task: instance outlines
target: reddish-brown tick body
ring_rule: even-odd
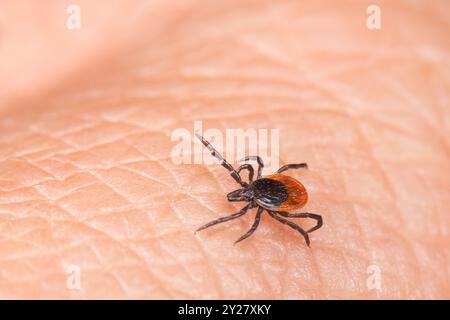
[[[255,200],[258,204],[266,209],[278,212],[281,211],[286,211],[288,212],[301,209],[308,202],[308,195],[304,186],[297,180],[289,176],[281,174],[274,174],[256,180],[249,186],[254,190],[255,196]]]
[[[323,225],[322,217],[317,214],[307,212],[301,213],[289,213],[300,209],[307,203],[308,197],[306,189],[299,181],[291,177],[280,173],[293,169],[307,168],[307,163],[291,164],[284,165],[275,173],[269,176],[262,177],[262,170],[264,166],[262,159],[258,156],[252,156],[242,159],[242,161],[254,160],[258,162],[257,178],[253,182],[254,169],[249,163],[243,164],[236,170],[228,163],[212,145],[201,136],[196,134],[199,140],[210,150],[211,154],[219,160],[221,165],[228,170],[231,176],[241,187],[241,188],[231,192],[226,196],[229,201],[245,201],[249,203],[237,213],[214,220],[199,228],[196,232],[207,228],[217,224],[241,217],[251,208],[258,208],[253,225],[249,231],[238,239],[235,243],[242,241],[251,235],[258,227],[262,213],[266,210],[272,218],[298,231],[305,239],[308,246],[310,246],[309,233],[318,229]],[[316,225],[306,231],[296,224],[284,218],[286,218],[310,218],[317,221]],[[243,181],[240,175],[241,170],[248,170],[248,182]]]

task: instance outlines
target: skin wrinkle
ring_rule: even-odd
[[[258,274],[262,275],[259,278],[263,281],[262,285],[267,287],[270,291],[266,294],[269,296],[276,296],[277,294],[270,281],[268,278],[268,274],[264,273],[259,273],[258,267],[259,265],[254,262],[253,262],[251,266],[252,267],[252,271],[250,271],[256,275]],[[251,245],[250,245],[253,252],[252,256],[253,255],[254,257],[258,257],[258,251],[255,244]],[[251,220],[253,221],[254,219],[255,214],[256,210],[254,209],[253,208],[254,213]],[[264,223],[264,220],[269,220],[262,217],[261,218],[261,223]],[[222,297],[225,299],[226,297],[227,296]]]
[[[119,287],[122,291],[123,296],[124,295],[126,291],[118,278],[114,276],[114,275],[105,263],[102,261],[101,256],[98,251],[97,251],[95,246],[92,246],[90,249],[94,254],[100,264],[101,268],[102,269],[104,270],[106,274],[108,274],[112,275],[112,277],[116,282],[119,286]]]
[[[209,263],[209,259],[203,247],[202,243],[198,243],[200,248],[206,264],[211,273],[213,274],[215,278],[218,278],[213,266]],[[225,297],[224,292],[222,287],[220,287],[220,282],[214,282],[216,285],[216,289],[218,293],[218,296],[222,298]],[[202,205],[206,207],[203,201],[201,201],[197,198],[188,194],[184,194],[192,198],[202,204]],[[174,215],[177,217],[180,222],[182,222],[178,214]],[[184,267],[184,264],[180,263],[184,270],[188,270]],[[176,179],[176,175],[172,177]],[[207,208],[212,211],[214,211],[210,208]],[[174,213],[177,213],[176,209]],[[191,278],[193,278],[191,274]],[[172,174],[170,171],[169,172]]]
[[[385,174],[383,174],[384,180],[390,185]],[[416,257],[416,263],[414,265],[416,268],[417,270],[418,265],[419,265]],[[411,244],[411,252],[412,250],[414,255],[414,250]],[[361,131],[360,130],[360,135],[364,136]],[[372,156],[371,158],[375,160],[376,158]],[[377,167],[381,169],[382,167],[379,165]],[[393,189],[391,187],[391,193],[393,193]],[[356,214],[355,216],[356,220],[358,217]],[[393,232],[396,230],[394,229],[390,230]],[[367,137],[366,140],[368,143]],[[378,160],[377,162],[379,164]],[[407,241],[404,242],[407,243]]]
[[[135,250],[132,247],[128,246],[123,246],[122,243],[115,239],[111,235],[107,234],[96,228],[87,224],[83,224],[90,229],[94,230],[109,239],[115,242],[121,247],[126,249],[130,252],[137,258],[150,268],[146,269],[147,273],[154,277],[154,278],[158,279],[157,273],[151,272],[151,265],[148,264],[147,260],[143,257]],[[165,295],[170,298],[171,296],[169,291],[165,290],[164,286],[162,286],[162,282],[158,287]],[[101,255],[97,252],[95,251],[95,247],[90,248],[93,249],[99,261],[101,262]],[[126,296],[125,292],[127,291],[123,290],[123,295]],[[119,281],[118,278],[117,281]]]
[[[324,55],[325,67],[317,68],[321,53],[333,46],[324,43],[301,50],[299,46],[283,47],[282,38],[266,37],[257,17],[245,22],[250,5],[241,14],[241,23],[224,33],[216,29],[217,39],[208,41],[208,28],[203,28],[208,18],[230,26],[233,14],[222,16],[221,9],[209,17],[209,7],[202,8],[202,18],[191,24],[196,15],[196,6],[178,22],[191,28],[179,28],[175,20],[166,33],[146,43],[148,51],[129,50],[134,53],[116,66],[119,72],[98,73],[100,81],[74,87],[43,99],[37,125],[28,130],[25,119],[22,129],[3,129],[0,147],[5,160],[25,157],[27,162],[45,171],[45,178],[23,188],[14,187],[18,204],[48,201],[45,183],[59,180],[64,196],[48,203],[70,214],[74,225],[80,221],[85,228],[99,227],[104,238],[115,241],[109,247],[132,248],[141,259],[136,262],[136,270],[158,273],[154,281],[133,284],[120,265],[105,266],[109,258],[106,247],[86,239],[84,245],[94,244],[99,262],[93,266],[102,283],[109,286],[107,278],[119,285],[109,293],[118,297],[158,297],[165,288],[164,296],[174,297],[261,297],[265,298],[332,297],[446,297],[449,287],[446,248],[447,233],[441,228],[422,239],[409,225],[418,221],[417,211],[408,216],[409,224],[392,228],[386,218],[374,216],[389,208],[393,218],[400,218],[405,209],[401,192],[402,182],[390,178],[394,170],[405,172],[406,158],[417,154],[407,165],[423,165],[423,176],[411,171],[423,188],[407,187],[404,192],[423,189],[423,205],[429,204],[427,214],[433,222],[447,223],[446,205],[432,205],[448,198],[448,190],[442,190],[441,196],[434,191],[436,181],[445,188],[449,185],[435,176],[434,167],[439,166],[445,174],[448,149],[443,134],[430,140],[442,116],[439,103],[425,110],[426,95],[417,100],[403,96],[415,93],[409,82],[400,82],[409,72],[416,73],[410,64],[392,78],[404,91],[399,93],[387,83],[380,88],[389,91],[389,101],[399,103],[391,114],[386,107],[377,114],[377,103],[344,77],[352,72],[367,72],[394,54],[395,62],[406,56],[408,46],[403,43],[392,54],[385,50],[357,50],[353,45],[335,53],[345,58],[352,49],[362,56],[353,63],[349,59],[331,66]],[[281,128],[280,164],[303,159],[314,165],[314,170],[302,177],[313,197],[305,210],[321,212],[327,224],[313,235],[313,248],[308,250],[301,244],[298,235],[268,219],[263,219],[259,231],[244,243],[235,247],[225,245],[247,229],[254,211],[240,222],[234,221],[187,241],[188,249],[201,249],[191,258],[176,255],[174,239],[188,239],[190,230],[212,218],[228,214],[235,206],[226,202],[225,195],[235,187],[228,175],[218,166],[173,167],[166,151],[171,131],[179,126],[191,129],[192,120],[204,120],[204,128],[215,127],[219,129],[241,126],[246,120],[246,127]],[[106,188],[125,199],[125,205],[116,208],[106,205],[90,217],[76,200],[78,195]],[[382,258],[389,267],[382,266],[383,291],[375,294],[365,289],[365,267]],[[383,203],[374,203],[381,195],[367,199],[364,188],[356,189],[349,184],[351,179],[366,174],[384,188]],[[130,239],[130,229],[134,208],[150,219],[141,226],[148,229],[145,237]],[[71,164],[71,174],[63,179],[37,162],[49,159]],[[140,193],[131,194],[134,173],[156,187],[139,201]],[[428,284],[413,279],[427,270],[429,260],[436,269],[436,281],[426,290],[420,290]],[[80,173],[96,174],[93,184],[69,188],[69,178]],[[283,34],[283,19],[294,16],[285,7],[275,15],[274,33]],[[106,219],[120,210],[124,222],[109,228],[95,222],[95,218]],[[46,137],[26,145],[14,131],[32,136],[41,134],[55,141],[55,145],[45,143]],[[52,124],[66,117],[81,117],[85,122],[73,121],[73,128],[69,125],[52,131]],[[4,205],[9,217],[35,215],[30,211],[22,213],[6,201]],[[204,77],[196,71],[201,63],[223,71]],[[412,110],[404,120],[405,125],[393,118],[405,103]],[[30,290],[30,296],[41,297],[51,293],[51,286]],[[28,281],[47,279],[37,270],[29,270]],[[434,252],[421,261],[418,255],[422,245]],[[202,270],[195,264],[207,262],[206,272],[197,283],[194,279]],[[165,38],[183,37],[182,44],[171,47]],[[250,36],[238,36],[240,43],[232,39],[234,30],[246,30]],[[191,185],[197,177],[208,186],[201,191]],[[72,249],[66,249],[54,260],[71,262],[67,255]],[[52,265],[49,275],[56,272],[64,284],[66,274]],[[6,184],[0,179],[0,193],[4,196],[13,181]],[[45,198],[39,199],[26,194],[34,187]],[[390,249],[381,240],[382,233],[391,234]],[[186,35],[199,29],[196,42],[189,42]],[[385,155],[401,142],[401,154]],[[159,108],[167,108],[167,117],[163,122],[164,114],[152,113]],[[337,263],[336,272],[344,271],[342,275],[330,272],[331,262]],[[21,122],[20,114],[9,113],[13,122]],[[400,254],[399,258],[389,258],[383,250]],[[112,152],[113,146],[123,142],[129,145]],[[0,297],[5,295],[4,280],[0,280]],[[383,230],[372,234],[367,230],[370,225]],[[77,297],[63,288],[59,292],[64,296]],[[31,165],[17,181],[23,184]],[[364,242],[358,250],[347,242]],[[151,71],[147,75],[138,73],[141,66]],[[0,224],[4,229],[5,215],[1,209]],[[241,67],[250,56],[249,71]],[[383,130],[383,135],[374,141],[374,133]],[[163,196],[168,195],[169,206],[163,206]],[[281,248],[282,256],[272,253],[277,246]],[[196,285],[195,292],[185,287],[188,283]],[[83,92],[84,88],[94,86],[96,91]],[[162,252],[155,247],[160,240],[163,245]],[[313,16],[318,17],[328,10],[322,9]],[[333,138],[333,132],[342,129],[342,133]],[[180,271],[179,276],[171,277],[175,269]],[[314,125],[322,130],[308,132]],[[99,297],[93,290],[86,296]],[[156,219],[163,219],[159,231]],[[305,127],[293,130],[296,123]],[[5,152],[12,145],[14,153]],[[396,270],[391,262],[401,264]],[[429,222],[418,229],[429,228]],[[159,169],[162,176],[153,175]],[[153,43],[163,44],[157,49]],[[266,248],[265,255],[257,255]],[[18,239],[29,239],[25,234]],[[393,26],[382,25],[384,30]],[[353,148],[364,149],[355,153]]]
[[[401,97],[403,99],[408,102],[408,104],[414,106],[414,110],[421,110],[421,104],[417,102],[413,99],[409,98],[408,93],[410,92],[405,92],[404,88],[402,87],[401,83],[393,81],[393,80],[383,76],[378,73],[377,74],[378,77],[382,78],[383,81],[388,83],[389,84],[388,89],[390,86],[391,90],[395,93],[398,93]],[[420,118],[421,124],[425,124],[429,129],[434,129],[436,136],[440,137],[439,131],[435,130],[436,125],[435,127],[430,122],[431,120],[426,121],[427,117],[426,111],[421,114],[417,116],[421,117]],[[435,109],[437,109],[433,106],[430,106]]]
[[[435,225],[440,226],[445,226],[445,223],[439,213],[436,206],[436,202],[438,202],[434,196],[435,194],[435,192],[433,192],[432,191],[431,196],[433,196],[432,206],[433,208],[433,213],[435,213],[436,220]],[[433,190],[432,187],[434,187],[430,185],[426,179],[425,179],[419,174],[418,176],[420,177],[423,184],[428,190]],[[445,239],[444,231],[441,229],[439,229],[440,236],[442,236],[442,239]],[[450,276],[449,278],[446,279],[450,279]]]
[[[201,241],[197,241],[197,247],[199,247],[201,251],[202,256],[208,268],[208,269],[215,279],[219,279],[217,273],[212,265],[209,261],[208,255],[205,250]],[[217,293],[218,296],[223,298],[225,295],[224,296],[224,291],[220,281],[213,281],[214,285],[216,289]],[[175,214],[175,216],[183,225],[182,221],[177,212],[177,210],[174,210]],[[187,270],[184,264],[185,263],[180,263],[180,264],[184,270]],[[193,278],[191,274],[191,278]],[[167,251],[170,252],[170,250]]]
[[[319,288],[320,292],[326,292],[325,297],[328,298],[330,294],[327,294],[329,285],[324,279],[325,276],[321,274],[323,268],[320,267],[314,254],[312,254],[312,262],[314,266],[317,271],[319,280],[320,280],[320,286]],[[341,253],[341,248],[332,254],[337,255],[339,255],[345,258],[346,254]],[[343,173],[338,173],[336,177],[338,182],[339,181],[344,181],[342,174]],[[338,167],[337,163],[336,163],[334,158],[332,156],[333,163],[334,163],[333,167]],[[341,183],[339,184],[344,186],[345,189],[345,184]],[[325,216],[324,214],[324,221],[327,217],[326,214]],[[346,194],[345,190],[340,190],[343,191],[345,195]],[[348,270],[348,265],[347,268]]]
[[[372,159],[374,164],[374,167],[379,170],[380,175],[385,182],[385,186],[387,186],[387,190],[392,196],[390,199],[394,205],[398,212],[400,212],[399,208],[396,201],[395,202],[396,197],[396,193],[394,188],[390,182],[388,177],[385,173],[381,164],[371,151],[373,148],[370,142],[367,138],[363,131],[359,128],[358,131],[360,135],[364,140],[369,147],[368,149],[370,154],[370,159]],[[418,262],[417,257],[416,258],[414,254],[413,257],[417,266]],[[405,223],[404,222],[404,218],[403,220],[400,213],[401,224]],[[417,273],[420,280],[420,272],[417,272]],[[416,265],[416,270],[418,271],[417,267]],[[397,272],[398,275],[401,272]]]
[[[391,125],[388,127],[384,126],[383,129],[391,128],[395,128],[395,126]],[[399,132],[404,132],[403,130],[399,129],[396,130]],[[348,116],[350,116],[349,114],[343,113],[344,114]],[[373,120],[373,118],[368,118],[371,120]],[[431,130],[431,125],[430,128]],[[427,142],[428,144],[428,141]]]
[[[195,200],[196,201],[208,210],[213,211],[214,211],[212,208],[208,207],[208,205],[201,199],[203,198],[196,197],[195,194],[191,194],[193,195],[187,193],[181,189],[179,191],[177,188],[177,192],[179,192],[179,193],[189,197],[190,198]],[[169,185],[157,180],[156,180],[152,177],[145,175],[143,175],[145,177],[151,180],[153,180],[159,182],[169,188],[170,187],[174,187],[171,185]],[[134,173],[138,173],[142,175],[143,174],[142,173],[137,171],[131,170],[128,168],[125,169],[129,170]]]
[[[386,183],[385,185],[388,187],[388,191],[392,194],[393,203],[398,212],[400,212],[399,219],[400,217],[401,222],[399,223],[404,224],[404,219],[402,216],[402,210],[398,207],[398,203],[395,201],[396,195],[395,189],[391,183],[380,162],[374,155],[372,151],[370,154],[371,156],[370,158],[374,160],[375,164],[374,167],[378,169],[383,179]],[[419,263],[418,259],[415,254],[412,244],[407,241],[403,242],[408,246],[410,253],[412,250],[412,256],[414,260],[416,272],[418,276],[419,281],[418,282],[423,284],[419,268]],[[370,142],[365,135],[363,131],[359,129],[359,133],[364,139],[369,147],[369,151],[374,150]]]

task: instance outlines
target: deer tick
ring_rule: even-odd
[[[235,244],[247,238],[253,234],[258,226],[263,212],[267,211],[269,216],[299,232],[304,238],[308,246],[310,246],[310,240],[308,234],[320,228],[323,224],[322,217],[317,214],[307,212],[299,213],[288,213],[300,209],[306,204],[308,197],[305,187],[297,180],[282,173],[290,169],[308,168],[307,163],[291,164],[285,165],[278,169],[274,174],[262,177],[262,171],[264,167],[263,160],[258,156],[247,156],[239,162],[252,161],[256,161],[258,165],[256,180],[253,180],[254,174],[254,170],[253,166],[247,163],[240,165],[236,171],[208,141],[196,133],[197,138],[206,146],[214,157],[218,159],[223,167],[228,170],[231,176],[241,187],[241,188],[227,194],[227,199],[232,202],[239,201],[250,202],[238,212],[215,220],[208,223],[196,230],[196,232],[203,230],[217,224],[229,221],[243,216],[249,209],[258,208],[256,214],[253,224],[249,231],[236,240]],[[316,220],[316,225],[306,231],[296,224],[284,218],[310,218]],[[242,170],[248,170],[248,182],[243,181],[240,175]]]

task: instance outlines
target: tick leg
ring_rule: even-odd
[[[303,168],[308,169],[308,167],[307,163],[301,163],[297,164],[289,164],[285,165],[278,169],[277,173],[281,173],[290,169],[298,169]]]
[[[309,212],[303,213],[291,214],[287,212],[276,212],[280,215],[284,217],[291,218],[309,218],[313,219],[317,221],[316,226],[312,227],[311,229],[307,230],[307,234],[308,233],[312,232],[318,229],[323,225],[323,221],[321,216],[317,214],[311,213],[307,213]]]
[[[301,228],[301,227],[296,224],[277,215],[277,213],[272,211],[268,211],[271,217],[272,217],[282,223],[287,225],[295,230],[296,230],[301,234],[302,234],[309,248],[310,245],[310,240],[307,232]]]
[[[253,182],[254,170],[252,166],[253,165],[248,164],[244,164],[238,167],[237,173],[240,174],[241,171],[246,169],[247,170],[249,171],[249,184]]]
[[[261,207],[259,207],[257,212],[255,218],[254,222],[250,230],[247,232],[237,240],[233,243],[236,244],[252,235],[257,228],[259,224],[260,220],[262,214],[264,209]]]
[[[195,133],[196,137],[206,146],[211,153],[212,156],[219,160],[221,165],[230,172],[231,177],[238,183],[244,187],[248,185],[244,182],[242,180],[238,173],[231,165],[231,164],[227,162],[217,150],[206,140],[201,136],[199,134]]]
[[[195,233],[210,227],[214,225],[232,220],[240,217],[244,215],[249,209],[253,207],[253,203],[251,203],[249,204],[243,208],[238,212],[237,213],[214,220],[206,224],[195,231]]]
[[[258,164],[257,179],[261,178],[262,174],[262,171],[264,167],[264,163],[261,157],[257,156],[248,156],[238,161],[241,162],[251,160],[256,160]]]

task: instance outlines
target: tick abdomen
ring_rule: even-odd
[[[257,203],[264,207],[268,209],[273,210],[279,207],[288,197],[289,193],[286,187],[280,182],[272,179],[266,178],[262,178],[253,182],[252,187],[255,195],[255,199]]]
[[[256,180],[252,185],[255,193],[255,199],[258,204],[270,210],[277,211],[291,211],[300,209],[307,203],[308,195],[304,186],[296,179],[286,175],[280,174],[274,174],[261,179]]]

